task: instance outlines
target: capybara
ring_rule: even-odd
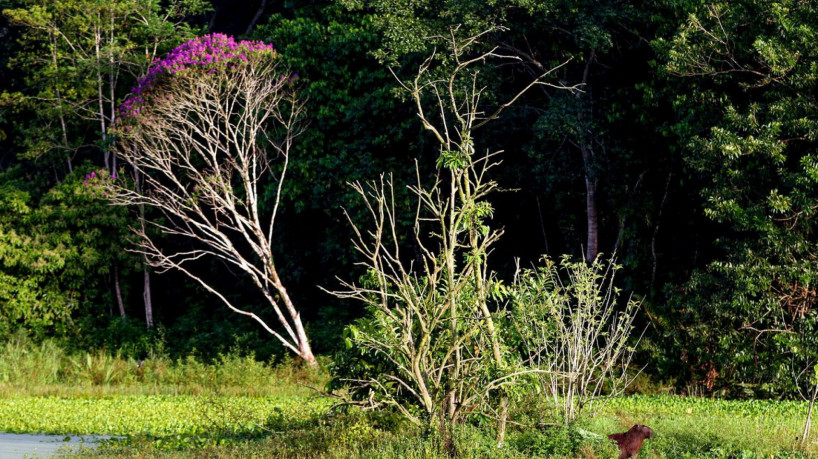
[[[653,437],[653,430],[649,427],[644,425],[636,424],[626,432],[622,433],[609,435],[608,438],[616,442],[620,450],[619,459],[623,459],[636,457],[643,445],[644,439]]]

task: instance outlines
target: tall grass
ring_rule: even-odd
[[[174,360],[163,353],[161,344],[144,359],[127,358],[122,352],[101,350],[68,353],[53,341],[33,342],[24,335],[16,334],[0,345],[0,394],[74,396],[110,394],[135,395],[186,395],[209,394],[254,396],[293,395],[295,391],[305,395],[311,392],[307,386],[324,387],[328,377],[324,372],[288,362],[276,366],[256,360],[253,355],[236,350],[218,356],[214,361],[206,362],[194,356]]]
[[[53,341],[45,341],[39,344],[34,344],[23,335],[18,334],[13,336],[3,344],[0,350],[0,384],[16,384],[36,382],[38,384],[53,384],[58,382],[65,358],[65,353]]]

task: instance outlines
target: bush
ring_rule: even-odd
[[[634,318],[638,309],[638,303],[630,298],[620,307],[619,290],[614,285],[615,272],[620,268],[612,261],[604,262],[598,258],[592,263],[573,262],[566,256],[557,264],[546,257],[542,266],[517,272],[512,290],[512,318],[526,365],[538,371],[536,381],[538,392],[548,396],[566,424],[578,419],[583,410],[598,400],[620,394],[635,376],[628,371],[635,350],[630,344]]]

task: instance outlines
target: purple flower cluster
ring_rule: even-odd
[[[215,33],[192,39],[169,52],[164,59],[154,61],[146,76],[139,79],[137,84],[120,107],[118,121],[126,117],[134,117],[138,115],[145,102],[145,96],[149,95],[157,81],[163,77],[198,68],[206,70],[210,73],[215,73],[217,68],[226,68],[233,71],[237,64],[248,59],[248,55],[261,52],[274,54],[275,50],[272,44],[266,44],[260,41],[237,41],[233,38],[224,34]]]
[[[101,169],[98,171],[93,171],[89,174],[86,174],[83,183],[83,188],[89,190],[92,195],[101,190],[107,197],[108,194],[106,181],[116,181],[117,177],[116,173],[112,173],[109,175],[107,170]]]

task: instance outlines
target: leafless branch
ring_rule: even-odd
[[[151,265],[164,270],[180,270],[215,295],[234,312],[253,318],[285,346],[311,364],[315,362],[299,314],[279,276],[273,255],[274,229],[294,138],[302,131],[301,115],[304,105],[297,98],[288,76],[274,60],[254,57],[245,64],[208,73],[190,70],[165,79],[138,114],[119,126],[118,153],[144,177],[143,189],[130,189],[119,181],[112,182],[111,194],[116,204],[148,206],[161,212],[167,221],[152,224],[163,233],[191,241],[200,248],[188,250],[160,247],[147,231],[138,230],[141,242],[138,250],[148,256]],[[215,257],[240,270],[249,278],[268,303],[286,333],[279,334],[256,314],[235,306],[207,280],[194,273],[190,264],[204,256]],[[266,216],[261,210],[263,198],[260,194],[268,184],[274,184],[276,191],[271,210]]]

